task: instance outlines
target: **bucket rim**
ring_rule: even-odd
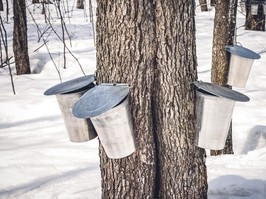
[[[212,83],[205,82],[199,81],[197,81],[193,84],[199,89],[201,89],[205,91],[218,97],[221,97],[229,99],[236,101],[242,102],[246,102],[250,100],[251,99],[247,96],[241,93],[236,91],[222,86],[216,85]]]
[[[88,76],[84,76],[73,79],[56,85],[48,89],[44,92],[44,95],[52,95],[63,94],[77,90],[87,86],[95,81],[95,76],[93,75],[86,75]]]
[[[106,112],[111,109],[117,105],[128,95],[129,91],[129,87],[127,84],[105,85],[101,85],[101,84],[89,90],[75,103],[72,110],[73,114],[74,115],[79,118],[87,118],[94,117],[101,114]]]
[[[227,45],[229,46],[225,46],[226,51],[230,52],[232,54],[240,56],[245,58],[252,59],[259,59],[262,57],[259,54],[253,51],[242,46],[236,45]]]
[[[215,100],[231,101],[236,101],[234,100],[222,97],[215,95],[214,95],[211,93],[207,92],[202,89],[197,89],[196,91],[197,95],[202,96],[204,96],[204,98],[213,100],[217,101]]]

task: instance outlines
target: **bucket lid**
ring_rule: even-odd
[[[71,80],[58,84],[50,88],[44,92],[44,95],[53,95],[66,93],[74,91],[82,88],[89,85],[90,84],[95,81],[95,76],[93,75],[87,75],[89,76],[84,76]]]
[[[227,51],[231,53],[232,54],[247,58],[252,59],[260,59],[261,56],[257,53],[253,51],[238,45],[230,45],[225,47]]]
[[[87,91],[75,104],[72,111],[75,116],[79,118],[88,118],[96,116],[101,114],[109,110],[117,105],[128,95],[129,91],[129,86],[126,84],[101,84]]]
[[[194,82],[194,83],[198,88],[203,90],[216,96],[222,97],[233,100],[242,102],[246,102],[250,100],[247,96],[243,94],[225,87],[217,85],[210,83],[198,81]]]

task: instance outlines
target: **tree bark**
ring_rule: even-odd
[[[77,0],[77,6],[76,4],[77,9],[84,9],[84,0]]]
[[[197,67],[195,38],[194,1],[168,1],[162,0],[157,2],[156,11],[156,19],[157,57],[155,76],[154,99],[155,103],[154,112],[156,136],[157,136],[157,149],[159,160],[159,167],[157,171],[160,175],[159,182],[159,198],[194,198],[207,198],[207,191],[205,159],[205,150],[194,146],[194,140],[195,128],[194,124],[195,118],[195,95],[192,83],[197,79]]]
[[[201,9],[202,12],[207,11],[208,11],[208,9],[207,0],[199,0],[200,5]]]
[[[98,6],[96,47],[97,51],[97,83],[129,83],[131,87],[129,98],[137,147],[137,151],[128,157],[120,159],[109,159],[106,155],[104,149],[100,145],[100,164],[102,183],[102,198],[207,198],[207,179],[205,161],[205,150],[196,147],[193,143],[195,128],[194,124],[195,116],[195,94],[192,84],[197,78],[195,40],[194,1],[152,1],[134,0],[127,2],[120,0],[111,3],[107,0],[96,1]]]
[[[129,97],[130,104],[137,146],[138,150],[131,156],[119,160],[109,159],[105,154],[104,148],[100,147],[100,163],[102,183],[102,198],[154,198],[155,194],[156,158],[152,114],[152,92],[155,56],[155,26],[154,5],[149,1],[133,1],[126,3],[122,0],[111,3],[107,0],[97,1],[98,11],[96,31],[97,33],[96,47],[97,51],[97,81],[100,83],[128,83],[132,86]]]
[[[17,75],[25,74],[29,74],[31,73],[28,52],[27,30],[27,26],[26,9],[25,0],[14,0],[13,3],[14,22],[13,39],[13,49],[15,60],[16,69]]]
[[[213,37],[212,65],[211,74],[211,79],[212,83],[223,86],[228,87],[227,82],[229,69],[230,55],[225,49],[225,46],[234,44],[235,31],[236,21],[236,16],[237,0],[226,1],[220,0],[216,1]],[[232,124],[231,124],[225,146],[224,150],[211,151],[211,155],[229,154],[233,154],[232,133]]]
[[[4,9],[3,5],[3,1],[1,0],[0,1],[0,11],[3,11]]]
[[[252,15],[251,12],[251,4],[257,1],[247,0],[246,3],[246,18],[245,29],[247,30],[264,31],[265,31],[265,16],[263,10],[263,1],[258,1],[257,3],[259,2],[258,10],[258,14],[256,15]]]

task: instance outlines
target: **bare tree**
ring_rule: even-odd
[[[205,161],[205,150],[194,146],[195,94],[192,82],[197,79],[197,69],[195,38],[194,1],[150,1],[134,0],[130,1],[118,0],[111,3],[107,0],[98,0],[97,33],[97,83],[129,83],[132,87],[129,96],[130,106],[133,117],[134,131],[137,144],[137,151],[128,157],[121,159],[109,159],[101,145],[100,150],[100,165],[102,181],[102,198],[185,198],[202,199],[207,198],[207,179]]]
[[[212,67],[211,72],[211,80],[213,83],[227,87],[227,83],[229,68],[230,54],[225,50],[225,46],[234,44],[235,30],[236,22],[237,0],[224,1],[222,0],[216,0],[215,13],[214,25],[213,36]],[[229,154],[233,154],[232,133],[232,123],[230,128],[226,142],[225,149],[216,151],[212,150],[211,153],[212,155]]]
[[[26,0],[14,0],[13,3],[14,22],[13,39],[13,48],[15,60],[17,75],[25,74],[29,74],[31,73],[28,52],[27,28],[26,8],[25,1]]]

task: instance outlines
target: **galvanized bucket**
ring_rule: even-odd
[[[236,45],[234,46],[226,46],[226,50],[230,52],[231,53],[230,60],[229,71],[227,84],[232,86],[239,87],[245,87],[254,61],[254,59],[259,59],[260,55],[248,49],[241,46]]]
[[[95,117],[91,117],[91,120],[98,134],[100,140],[105,150],[105,151],[109,158],[115,158],[113,159],[121,158],[125,157],[133,153],[136,149],[134,136],[133,132],[132,119],[130,113],[128,102],[128,97],[122,103],[106,112],[102,114]]]
[[[93,82],[95,79],[93,75],[89,75],[91,76],[86,76],[78,78],[56,85],[45,91],[44,95],[56,95],[57,99],[65,125],[68,135],[70,141],[75,142],[81,142],[88,141],[94,139],[97,135],[95,130],[90,120],[91,119],[80,119],[75,117],[72,113],[72,107],[85,92],[94,86]]]
[[[242,13],[246,13],[246,2],[244,1],[240,1],[240,5],[241,11]]]
[[[250,9],[251,15],[258,15],[258,4],[251,4],[251,11]]]
[[[97,132],[99,138],[108,157],[113,159],[117,159],[126,157],[133,153],[136,149],[134,134],[133,129],[132,120],[129,108],[127,94],[128,96],[129,89],[128,85],[123,85],[104,84],[95,87],[82,96],[78,102],[74,105],[73,109],[73,113],[76,117],[85,118],[90,118]]]
[[[58,94],[56,95],[57,99],[67,131],[68,132],[69,140],[73,142],[81,142],[88,141],[93,139],[98,136],[97,135],[95,130],[90,120],[91,119],[81,119],[77,118],[72,114],[72,110],[73,106],[84,93],[85,92],[78,92],[76,93],[62,94]]]
[[[196,124],[195,145],[202,148],[216,150],[220,150],[224,148],[232,117],[235,101],[249,101],[248,97],[242,94],[225,87],[219,86],[209,83],[197,82],[194,84],[198,87],[196,91]]]

